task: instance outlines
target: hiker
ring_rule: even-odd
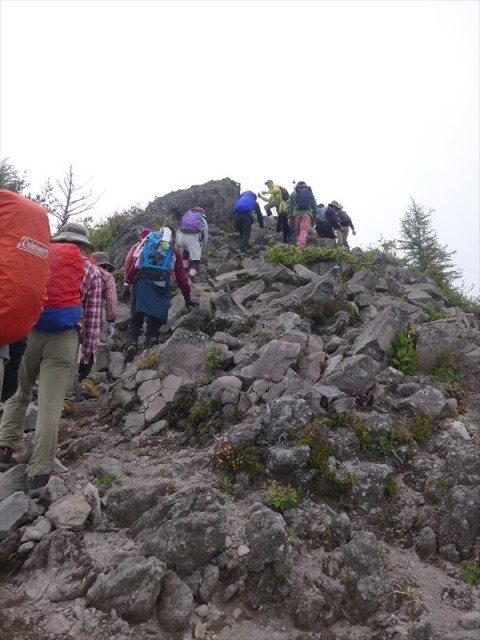
[[[251,191],[246,191],[240,194],[233,207],[233,213],[235,217],[235,226],[240,235],[240,252],[245,253],[249,246],[249,242],[252,224],[254,220],[253,213],[256,214],[257,221],[260,227],[264,228],[263,218],[260,207],[257,201],[257,195]]]
[[[99,268],[102,280],[102,300],[104,305],[106,328],[105,337],[110,340],[114,334],[118,306],[116,284],[115,279],[112,274],[115,269],[114,265],[110,262],[107,253],[101,252],[94,252],[91,256]]]
[[[138,257],[138,254],[144,240],[152,230],[149,228],[143,228],[140,232],[138,240],[129,250],[125,259],[124,266],[124,284],[121,297],[125,304],[129,303],[131,295],[130,289],[136,272],[135,264]]]
[[[343,206],[335,200],[332,200],[325,211],[325,218],[328,224],[330,225],[339,245],[343,245],[343,236],[340,221],[338,215],[341,210],[342,210]]]
[[[179,229],[176,238],[176,248],[183,250],[183,263],[188,276],[193,280],[198,273],[201,260],[202,252],[205,251],[208,243],[208,223],[206,217],[205,210],[200,207],[194,207],[183,214],[180,222]]]
[[[356,235],[356,231],[354,227],[353,223],[348,213],[342,209],[338,212],[338,217],[341,228],[342,236],[342,243],[345,248],[349,251],[348,237],[350,229],[351,229],[354,236]]]
[[[23,433],[23,422],[32,396],[33,386],[38,378],[38,410],[33,452],[27,467],[27,482],[30,495],[36,498],[48,482],[52,470],[57,442],[59,423],[66,386],[72,366],[76,366],[80,330],[83,335],[80,366],[89,363],[98,348],[101,316],[101,278],[98,269],[82,254],[91,246],[86,228],[77,223],[66,223],[50,245],[51,269],[47,302],[37,322],[28,337],[27,347],[20,366],[18,390],[6,403],[0,426],[0,470],[9,469],[13,452],[20,443]]]
[[[316,215],[317,205],[311,188],[303,181],[298,181],[294,190],[289,199],[288,204],[289,225],[294,227],[296,236],[296,245],[300,248],[305,248],[307,243],[309,229],[313,226],[313,222]]]
[[[179,251],[174,245],[174,232],[170,227],[164,226],[157,232],[150,232],[144,239],[134,269],[128,275],[126,286],[133,286],[133,291],[131,309],[131,321],[128,327],[125,348],[125,362],[131,361],[138,352],[138,339],[143,329],[143,324],[146,318],[145,350],[150,348],[158,343],[160,326],[168,322],[168,313],[171,297],[171,282],[173,273],[177,283],[181,290],[188,310],[198,306],[191,298],[190,286],[183,265],[182,256]]]
[[[284,245],[290,243],[291,230],[294,228],[289,226],[288,221],[289,218],[288,213],[288,200],[283,200],[283,198],[278,208],[278,214],[276,232],[282,231]]]
[[[264,183],[267,186],[268,190],[257,194],[258,197],[267,203],[264,207],[267,217],[270,217],[272,214],[272,209],[275,209],[278,215],[278,208],[282,200],[282,194],[281,190],[279,186],[274,184],[272,180],[268,180]]]

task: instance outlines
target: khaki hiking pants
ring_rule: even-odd
[[[32,397],[33,387],[38,377],[38,411],[33,453],[28,466],[27,477],[49,474],[52,469],[57,443],[59,421],[62,413],[64,395],[69,373],[78,348],[78,334],[76,328],[58,332],[47,332],[34,330],[29,334],[27,347],[20,366],[18,387],[16,393],[6,403],[0,426],[0,447],[5,446],[15,450],[20,443],[23,435],[24,421],[27,409]]]

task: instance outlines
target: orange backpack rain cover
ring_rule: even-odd
[[[37,320],[46,301],[50,269],[50,233],[48,217],[43,207],[24,197],[8,190],[0,189],[0,345],[5,345],[19,340],[28,334]]]

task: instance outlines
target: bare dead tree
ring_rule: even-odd
[[[56,218],[58,229],[67,223],[72,217],[84,214],[92,209],[98,202],[101,196],[95,197],[90,187],[86,192],[89,182],[77,186],[75,183],[75,177],[72,165],[70,165],[68,170],[65,174],[63,180],[56,180],[56,184],[58,188],[58,196],[52,193],[53,197],[49,212],[52,216]]]

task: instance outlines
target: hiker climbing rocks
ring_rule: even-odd
[[[342,237],[342,243],[345,248],[349,251],[348,237],[350,230],[355,237],[356,231],[353,224],[351,218],[347,212],[342,209],[338,213],[338,219],[341,227]]]
[[[161,325],[168,323],[168,313],[171,297],[171,285],[173,273],[184,297],[185,303],[188,310],[199,305],[191,299],[190,286],[183,265],[182,256],[174,244],[175,239],[173,230],[166,225],[156,232],[151,232],[142,240],[142,244],[137,247],[138,253],[134,269],[130,272],[126,281],[127,286],[133,285],[133,291],[131,309],[131,321],[127,330],[127,335],[125,347],[125,361],[131,361],[138,352],[138,339],[142,332],[145,319],[146,319],[146,330],[144,347],[149,348],[157,344]]]
[[[62,227],[50,246],[51,268],[47,302],[37,322],[28,337],[27,347],[19,371],[19,382],[17,391],[6,403],[0,426],[0,471],[9,468],[13,452],[21,442],[25,415],[32,396],[33,386],[38,378],[38,411],[33,452],[27,468],[27,480],[31,495],[37,495],[48,482],[52,470],[57,441],[58,429],[67,382],[72,368],[76,369],[79,343],[79,332],[83,332],[80,366],[89,365],[98,349],[101,318],[101,279],[98,267],[94,266],[82,253],[91,246],[86,229],[78,223],[68,223]]]
[[[176,238],[176,247],[183,251],[183,263],[189,277],[193,280],[197,274],[199,270],[202,254],[206,249],[208,242],[208,224],[204,208],[198,207],[194,207],[183,214],[180,222],[179,229]]]
[[[272,180],[268,180],[264,183],[267,186],[268,190],[262,192],[257,194],[258,197],[268,203],[264,207],[267,217],[270,217],[272,214],[272,209],[275,209],[278,215],[278,208],[282,200],[282,194],[281,190],[279,186],[274,184]]]
[[[259,225],[262,229],[264,226],[263,217],[258,203],[256,194],[251,191],[246,191],[240,194],[233,207],[233,212],[235,220],[235,226],[240,235],[240,252],[245,253],[249,246],[249,242],[252,224],[254,220],[253,213],[255,213]]]
[[[341,210],[342,210],[343,206],[335,200],[332,200],[325,211],[325,219],[332,229],[334,233],[339,245],[343,245],[343,236],[340,221],[338,215]]]
[[[316,215],[317,205],[311,188],[303,181],[299,181],[289,199],[288,204],[289,225],[294,227],[296,236],[296,245],[300,248],[305,248],[307,243],[308,233],[313,224]]]
[[[102,280],[102,298],[104,309],[104,315],[106,324],[105,335],[106,339],[110,339],[114,336],[115,323],[117,315],[117,309],[118,305],[117,298],[116,283],[112,274],[115,269],[114,265],[110,262],[109,257],[105,252],[95,252],[91,256],[99,268]]]
[[[324,204],[320,204],[317,208],[317,214],[315,224],[315,228],[319,241],[320,246],[329,246],[336,247],[336,236],[334,231],[330,223],[326,219],[325,214],[326,210]]]

